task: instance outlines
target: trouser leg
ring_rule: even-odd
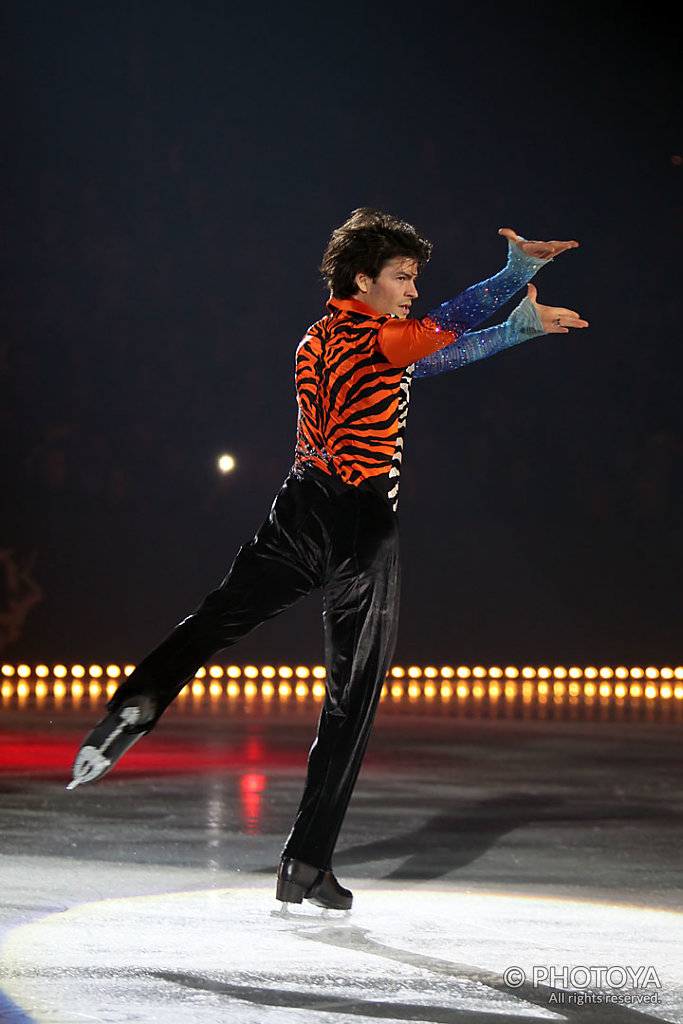
[[[305,787],[298,813],[282,854],[327,870],[366,749],[382,687],[395,644],[399,591],[398,523],[387,504],[364,491],[355,491],[337,504],[331,559],[324,583],[324,616],[327,678],[326,695],[315,741],[310,752]]]
[[[321,583],[324,543],[318,514],[319,490],[312,484],[289,476],[276,498],[268,517],[253,539],[241,548],[227,576],[218,588],[208,595],[199,607],[176,627],[166,639],[140,663],[114,694],[108,707],[117,707],[127,696],[144,692],[155,700],[157,711],[151,729],[166,708],[201,666],[219,650],[231,646],[261,623],[292,605]]]

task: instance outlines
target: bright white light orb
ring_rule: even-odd
[[[223,454],[218,458],[218,468],[223,473],[231,472],[235,466],[235,460],[231,455]]]

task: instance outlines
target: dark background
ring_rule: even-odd
[[[238,4],[207,0],[47,2],[24,0],[6,5],[2,64],[5,93],[1,373],[3,658],[137,660],[222,577],[240,544],[254,532],[291,463],[295,423],[293,352],[306,327],[323,313],[326,294],[316,270],[330,230],[359,205],[376,205],[415,222],[435,243],[435,255],[420,281],[420,314],[501,266],[506,248],[496,229],[509,225],[530,238],[578,238],[582,247],[561,257],[537,278],[541,301],[570,306],[591,322],[590,330],[538,340],[462,371],[414,384],[401,498],[404,581],[398,660],[425,662],[680,662],[683,459],[680,242],[683,145],[679,40],[657,5],[561,4]],[[312,661],[320,658],[319,600],[315,598],[249,637],[228,659]],[[233,475],[218,475],[215,458],[226,450],[238,460]]]

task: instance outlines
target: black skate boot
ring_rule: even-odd
[[[73,766],[73,778],[66,788],[70,790],[81,784],[96,781],[108,772],[134,743],[146,733],[156,714],[156,704],[150,697],[143,695],[134,695],[124,700],[121,704],[109,711],[87,736],[77,753]]]
[[[332,870],[319,869],[296,859],[284,857],[280,862],[277,875],[276,899],[284,903],[301,903],[304,898],[317,906],[327,909],[348,910],[352,907],[353,895],[351,891],[341,886]]]

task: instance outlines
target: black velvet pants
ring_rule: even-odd
[[[300,477],[289,476],[275,499],[269,515],[253,539],[240,549],[226,579],[126,679],[109,703],[111,708],[132,693],[147,693],[158,701],[158,718],[197,670],[218,651],[232,645],[262,622],[280,613],[316,588],[322,588],[326,673],[326,693],[315,739],[310,752],[303,796],[283,854],[327,870],[367,745],[381,691],[395,643],[399,589],[398,522],[389,505],[371,491],[346,485],[315,471]]]

